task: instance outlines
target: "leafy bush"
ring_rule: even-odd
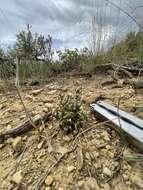
[[[72,50],[67,49],[64,51],[57,51],[57,53],[59,57],[61,65],[62,68],[63,66],[64,70],[65,71],[69,71],[74,68],[74,67],[78,65],[79,61],[79,56],[80,58],[79,54],[78,49]]]
[[[143,31],[140,31],[136,33],[135,32],[131,32],[126,35],[125,39],[118,43],[114,44],[106,54],[106,57],[109,59],[107,60],[114,61],[116,63],[124,62],[130,60],[134,58],[137,58],[140,63],[143,63]]]

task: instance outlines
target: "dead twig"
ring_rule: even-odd
[[[27,110],[21,95],[20,90],[18,86],[16,86],[17,93],[23,106],[25,112],[27,117],[29,120],[31,124],[35,129],[36,127],[33,121],[32,120],[30,115],[28,111]]]
[[[91,130],[95,128],[96,127],[98,127],[104,125],[112,123],[110,122],[117,119],[116,117],[115,119],[106,121],[104,122],[97,123],[97,124],[83,131],[76,136],[73,143],[77,143],[76,142],[78,138],[86,133]]]
[[[76,149],[76,146],[67,152],[61,155],[55,163],[51,166],[47,168],[45,172],[39,179],[36,184],[33,188],[32,190],[40,190],[43,184],[47,177],[52,171],[61,161],[66,155],[71,153],[72,152]]]

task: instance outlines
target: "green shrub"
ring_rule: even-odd
[[[85,114],[82,110],[81,92],[81,89],[77,89],[75,93],[75,95],[65,95],[67,96],[62,95],[60,96],[60,100],[59,107],[57,111],[57,117],[59,120],[59,125],[60,127],[66,134],[71,133],[75,130],[79,130],[79,128],[83,126],[84,123],[87,118]]]

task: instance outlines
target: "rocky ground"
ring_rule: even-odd
[[[140,107],[143,101],[143,95],[140,93],[135,93],[134,89],[130,86],[125,86],[121,84],[117,85],[112,84],[104,86],[100,85],[108,79],[103,77],[92,76],[91,78],[79,77],[58,78],[53,81],[42,86],[31,87],[27,85],[21,89],[22,93],[22,97],[26,107],[31,117],[56,109],[59,101],[59,95],[62,91],[66,94],[71,93],[78,87],[82,87],[83,110],[87,113],[89,120],[79,132],[75,132],[67,136],[59,129],[58,120],[50,118],[52,119],[44,125],[44,123],[40,126],[39,130],[35,129],[27,133],[17,137],[8,139],[0,145],[0,190],[35,190],[39,189],[44,190],[131,190],[139,190],[143,189],[143,165],[141,160],[135,161],[127,160],[127,156],[139,153],[135,148],[125,142],[115,131],[101,123],[97,125],[97,121],[90,111],[89,104],[101,95],[108,98],[108,102],[117,105],[120,97],[121,97],[120,107],[126,111],[135,114],[136,110]],[[0,132],[2,132],[18,126],[24,123],[27,119],[25,112],[20,100],[15,91],[5,94],[1,89],[0,100]],[[143,118],[143,114],[141,113],[136,116]]]

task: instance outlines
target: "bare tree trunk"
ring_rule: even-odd
[[[16,60],[16,75],[15,86],[19,88],[19,70],[20,58],[17,57]]]

